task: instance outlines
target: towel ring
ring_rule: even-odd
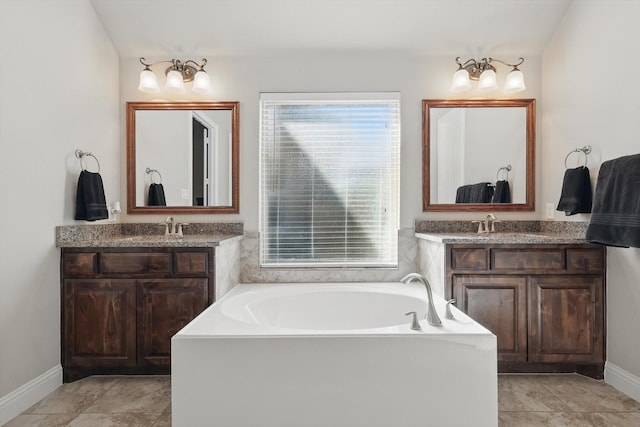
[[[496,175],[496,181],[499,181],[500,179],[500,173],[504,171],[505,179],[506,180],[508,180],[508,171],[509,173],[512,169],[511,165],[507,165],[507,166],[499,168]]]
[[[565,158],[565,168],[568,169],[567,161],[570,156],[574,153],[578,153],[582,152],[584,154],[585,158],[585,162],[583,166],[581,167],[585,167],[587,166],[588,156],[592,149],[590,145],[587,145],[581,148],[577,148],[569,152]]]
[[[155,169],[150,169],[148,166],[145,171],[146,173],[150,175],[151,183],[154,184],[161,184],[162,182],[162,177],[159,171]],[[155,173],[157,174],[159,178],[159,182],[155,182],[153,173]]]
[[[80,161],[81,169],[84,171],[88,171],[85,167],[82,162],[84,157],[87,156],[94,158],[95,161],[97,165],[98,169],[96,173],[100,173],[101,167],[99,161],[95,155],[89,152],[84,152],[81,150],[77,149],[76,151],[75,149],[75,155]]]

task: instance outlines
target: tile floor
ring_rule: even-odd
[[[499,380],[499,423],[501,427],[559,426],[600,427],[640,427],[640,403],[617,391],[603,382],[576,375],[565,375],[500,375]],[[136,377],[105,377],[95,376],[64,385],[8,423],[4,427],[25,427],[84,426],[88,427],[143,426],[158,427],[171,425],[170,404],[170,376]]]

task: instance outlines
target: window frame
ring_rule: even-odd
[[[284,268],[288,269],[307,268],[397,268],[399,264],[398,243],[398,236],[400,216],[400,192],[401,130],[401,105],[400,92],[343,92],[317,93],[298,92],[294,93],[260,93],[259,102],[259,243],[259,267],[264,268]],[[393,124],[397,126],[397,135],[388,146],[391,151],[395,152],[397,157],[393,158],[395,169],[394,181],[396,185],[391,192],[395,199],[392,203],[395,210],[392,215],[393,224],[382,229],[391,234],[391,226],[395,232],[393,240],[394,249],[392,262],[384,262],[382,258],[373,261],[341,262],[332,261],[328,262],[310,258],[299,262],[281,262],[277,260],[267,260],[265,253],[268,243],[265,237],[265,229],[266,217],[269,213],[264,210],[263,203],[265,199],[264,190],[264,169],[263,158],[265,147],[264,138],[263,107],[264,103],[275,102],[287,102],[298,103],[307,101],[309,106],[314,103],[333,102],[345,103],[351,101],[355,104],[375,101],[396,103],[397,116],[393,118]]]

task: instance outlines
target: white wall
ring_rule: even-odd
[[[640,2],[620,0],[601,1],[597,0],[574,1],[543,54],[542,66],[543,72],[542,93],[539,116],[542,120],[542,144],[538,145],[543,160],[541,180],[542,200],[557,203],[559,198],[566,154],[572,149],[589,144],[594,150],[589,156],[589,166],[594,184],[601,161],[625,155],[640,153],[640,128],[637,121],[640,116],[640,82],[633,70],[640,68],[640,58],[637,54],[640,47],[640,26],[636,23],[640,13]],[[608,361],[640,378],[640,272],[640,249],[609,248],[608,253],[607,312],[607,346]],[[586,221],[590,215],[577,215],[566,219]],[[565,219],[564,214],[556,211],[556,219]]]
[[[74,223],[75,188],[80,168],[73,150],[80,149],[94,153],[100,161],[108,203],[120,199],[120,156],[118,94],[118,56],[88,0],[0,0],[0,153],[0,329],[0,398],[54,367],[60,364],[60,303],[59,250],[54,247],[54,226]]]
[[[526,134],[526,108],[500,108],[499,121],[506,124],[497,127],[494,120],[487,120],[486,113],[496,115],[495,111],[487,111],[490,109],[471,109],[466,116],[466,132],[467,150],[465,154],[465,171],[467,184],[474,184],[480,182],[497,182],[498,169],[509,165],[513,168],[510,172],[500,171],[500,178],[508,177],[512,202],[522,204],[526,203],[526,148],[527,143]]]
[[[149,186],[153,182],[162,182],[166,201],[168,206],[192,206],[192,180],[192,119],[190,111],[184,110],[171,111],[161,110],[142,110],[136,112],[136,202],[138,206],[147,206]],[[158,171],[162,179],[155,173],[146,174],[146,168],[154,169]],[[182,194],[183,189],[188,193],[187,199],[183,199]]]
[[[219,220],[244,220],[246,230],[258,230],[259,153],[258,136],[259,92],[273,92],[400,91],[401,98],[402,131],[400,221],[401,228],[412,228],[415,218],[437,219],[472,218],[484,216],[480,214],[422,213],[422,170],[422,133],[421,100],[428,98],[451,98],[450,87],[452,76],[457,67],[453,57],[437,57],[397,55],[388,52],[370,53],[327,53],[309,52],[308,54],[273,57],[216,57],[210,54],[208,68],[214,88],[213,100],[240,101],[240,215],[215,216]],[[142,93],[137,90],[138,76],[142,68],[137,58],[122,58],[120,70],[122,106],[127,101],[171,99]],[[540,57],[527,57],[522,69],[526,76],[527,90],[516,95],[522,98],[538,98],[540,83]],[[536,212],[526,213],[502,213],[500,218],[539,218]],[[152,217],[125,217],[126,221],[152,221]],[[501,66],[498,70],[499,81],[505,77],[510,68]],[[478,97],[473,91],[457,97]],[[198,96],[188,96],[190,100],[206,100]],[[496,91],[491,97],[504,97],[502,93]],[[520,54],[515,51],[513,57],[504,59],[514,59]],[[159,67],[153,70],[158,74],[163,70]],[[472,56],[461,51],[460,56]],[[196,217],[190,220],[205,219]]]

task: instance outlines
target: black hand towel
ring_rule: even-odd
[[[496,184],[494,193],[492,203],[511,203],[511,198],[510,193],[509,182],[505,180],[498,180]]]
[[[75,220],[82,220],[93,221],[101,219],[107,219],[108,215],[102,179],[99,173],[90,172],[83,170],[80,174],[78,181],[77,190]]]
[[[148,206],[166,206],[165,194],[162,184],[158,184],[152,183],[149,188],[148,199]]]
[[[565,211],[565,215],[568,216],[580,213],[590,213],[592,206],[592,192],[589,169],[586,167],[579,167],[574,169],[566,169],[564,176],[560,199],[556,210],[561,211]]]
[[[471,185],[463,185],[458,188],[456,192],[456,198],[455,203],[470,203],[470,201]]]
[[[593,211],[586,235],[586,240],[593,243],[600,243],[611,246],[634,247],[640,248],[640,153],[607,161],[602,163],[598,176],[593,204]]]
[[[494,193],[494,187],[488,182],[483,182],[481,183],[473,184],[471,188],[471,192],[470,203],[490,203],[493,197]]]
[[[469,185],[464,185],[458,188],[456,194],[456,203],[490,203],[494,193],[494,188],[487,182],[480,183]]]

